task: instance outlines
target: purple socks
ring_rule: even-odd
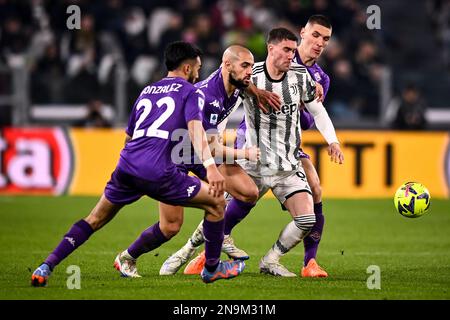
[[[163,234],[160,229],[159,225],[159,221],[153,225],[142,232],[142,234],[132,243],[128,249],[128,253],[134,258],[136,259],[143,254],[157,248],[169,240]]]
[[[257,203],[253,203],[253,204],[234,199],[232,199],[226,207],[225,216],[224,220],[225,220],[224,234],[229,235],[234,227],[243,219],[244,219],[255,205]]]
[[[94,231],[90,225],[86,221],[82,219],[74,224],[69,231],[65,234],[63,239],[50,255],[49,255],[45,261],[46,264],[49,265],[52,270],[64,259],[76,249],[80,246],[91,236]]]
[[[304,260],[305,267],[311,259],[315,259],[320,241],[324,225],[325,220],[324,216],[322,212],[322,202],[314,204],[314,211],[316,218],[316,222],[311,231],[303,240],[304,244],[305,253]]]
[[[203,226],[203,231],[205,242],[205,253],[206,261],[205,266],[207,270],[211,272],[214,271],[219,263],[220,259],[221,250],[224,237],[223,231],[224,229],[224,219],[216,222],[212,222],[204,219]]]

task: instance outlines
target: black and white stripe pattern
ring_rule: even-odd
[[[269,76],[264,62],[259,62],[254,65],[252,79],[253,83],[259,88],[276,93],[280,96],[282,104],[282,110],[277,112],[270,110],[269,113],[263,113],[258,107],[255,99],[248,97],[244,100],[244,107],[247,127],[246,142],[246,147],[257,145],[261,150],[261,163],[262,169],[266,167],[273,171],[290,171],[295,170],[298,166],[298,151],[301,141],[301,132],[299,110],[301,101],[307,101],[311,99],[305,84],[313,83],[311,77],[304,66],[298,65],[293,63],[286,75],[279,80],[273,80]]]
[[[305,214],[307,215],[303,215],[295,217],[294,218],[295,225],[301,230],[306,233],[310,232],[316,222],[315,214]]]

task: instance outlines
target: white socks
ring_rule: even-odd
[[[281,232],[277,241],[268,252],[265,257],[268,260],[274,262],[279,262],[280,257],[286,253],[294,247],[310,232],[316,221],[314,213],[295,217],[294,220],[287,224],[285,228]]]

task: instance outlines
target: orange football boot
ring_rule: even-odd
[[[185,268],[183,273],[187,275],[194,275],[201,274],[202,271],[205,265],[206,260],[205,255],[205,251],[203,250],[199,255],[189,262],[187,266]]]
[[[328,277],[328,275],[326,271],[321,268],[318,264],[315,259],[310,259],[306,267],[303,267],[301,271],[301,276],[304,277]]]

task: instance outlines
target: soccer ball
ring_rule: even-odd
[[[411,218],[416,218],[421,216],[427,212],[430,206],[431,197],[429,192],[425,186],[419,183],[415,182],[407,182],[400,186],[397,190],[394,197],[394,201],[395,207],[400,214],[406,217]]]

